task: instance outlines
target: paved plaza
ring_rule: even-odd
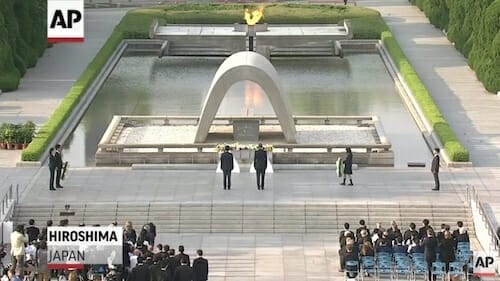
[[[421,11],[406,0],[358,0],[357,4],[379,10],[407,56],[460,140],[469,149],[474,168],[442,168],[441,178],[442,188],[440,192],[431,191],[433,183],[429,168],[361,168],[354,171],[354,187],[340,186],[333,170],[282,170],[266,176],[266,190],[257,192],[255,185],[255,174],[243,173],[233,175],[233,186],[230,192],[222,190],[221,175],[209,170],[196,171],[182,170],[133,170],[129,168],[70,168],[68,179],[62,183],[66,188],[52,192],[48,190],[48,168],[15,168],[20,152],[0,151],[0,193],[4,193],[11,184],[20,186],[20,202],[42,204],[84,202],[264,202],[268,203],[349,201],[364,202],[400,202],[405,205],[414,202],[446,203],[463,202],[466,198],[466,186],[475,186],[497,226],[500,214],[500,98],[485,91],[468,66],[465,58],[455,50],[442,32],[430,25]],[[339,280],[342,276],[338,271],[337,237],[332,235],[284,234],[160,234],[159,241],[167,241],[172,245],[185,244],[189,254],[202,247],[213,264],[213,280]],[[47,50],[35,68],[28,70],[18,91],[0,94],[0,122],[21,122],[33,119],[38,125],[43,124],[102,45],[120,19],[126,13],[125,9],[86,10],[86,40],[83,45],[59,44]]]

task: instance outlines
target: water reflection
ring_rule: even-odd
[[[289,97],[294,115],[379,115],[383,121],[387,132],[397,155],[405,146],[414,145],[415,155],[405,156],[417,160],[425,161],[428,153],[418,131],[395,90],[394,84],[377,54],[354,54],[341,58],[281,58],[271,60],[280,77],[283,91]],[[120,61],[88,109],[72,136],[66,144],[65,158],[74,166],[94,166],[94,155],[100,139],[114,115],[199,115],[213,76],[225,58],[165,57],[160,59],[153,57],[124,57]],[[218,110],[218,115],[264,115],[275,114],[267,97],[258,85],[249,81],[242,81],[232,85]],[[401,157],[398,162],[406,161]],[[413,140],[408,143],[408,138]]]

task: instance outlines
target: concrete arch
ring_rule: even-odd
[[[255,52],[243,51],[234,54],[227,58],[218,69],[211,84],[201,113],[196,135],[195,142],[204,142],[220,105],[229,88],[235,83],[244,80],[250,80],[260,85],[268,97],[276,114],[286,140],[289,143],[296,143],[296,133],[294,121],[292,116],[288,99],[283,93],[280,86],[278,75],[274,67],[267,58],[262,55]]]

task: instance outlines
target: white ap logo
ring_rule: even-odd
[[[48,0],[47,5],[47,28],[48,42],[50,43],[65,42],[83,42],[84,38],[84,0]]]

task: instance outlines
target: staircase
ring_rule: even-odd
[[[454,228],[457,220],[462,220],[472,235],[474,230],[470,209],[467,205],[461,203],[457,205],[445,204],[434,205],[423,203],[409,206],[397,204],[393,204],[326,202],[301,202],[268,204],[250,203],[240,203],[185,202],[187,203],[154,202],[148,203],[134,202],[130,203],[97,203],[71,204],[69,211],[75,213],[70,217],[60,213],[66,211],[63,204],[46,205],[33,203],[16,205],[13,217],[15,223],[27,223],[29,219],[34,218],[37,224],[42,226],[48,219],[52,219],[56,225],[61,219],[69,219],[71,225],[77,225],[82,223],[86,225],[108,225],[115,221],[122,226],[126,220],[131,220],[137,227],[148,222],[155,222],[158,233],[300,233],[338,233],[343,227],[344,222],[349,222],[353,228],[357,228],[359,219],[364,219],[370,228],[374,227],[376,223],[381,223],[383,228],[389,228],[391,220],[395,220],[403,231],[407,229],[409,223],[413,222],[420,228],[422,219],[427,218],[436,230],[440,229],[441,223],[449,224]]]

